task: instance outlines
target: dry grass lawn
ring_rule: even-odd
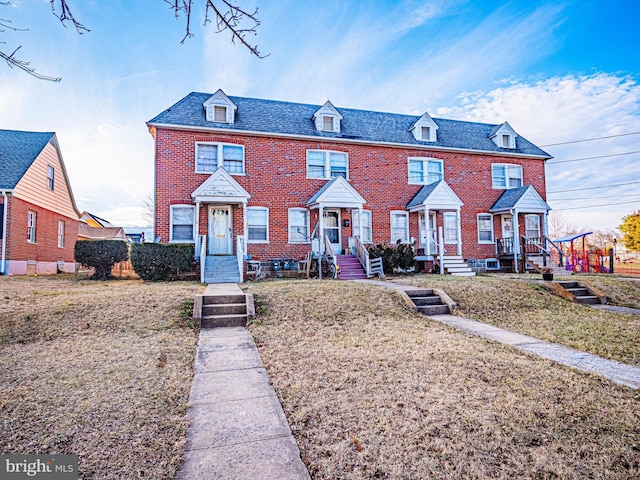
[[[434,275],[417,275],[397,278],[393,281],[429,288],[442,288],[459,305],[456,314],[528,335],[568,346],[629,364],[640,365],[640,316],[603,311],[570,302],[549,294],[541,284],[526,280],[532,278],[541,279],[541,275],[515,276],[483,276],[468,278]],[[572,276],[565,279],[589,281],[608,295],[612,304],[640,307],[640,281],[600,276]]]
[[[640,477],[640,392],[499,345],[449,328],[413,312],[390,290],[348,282],[326,281],[276,281],[247,284],[246,288],[256,296],[257,319],[250,327],[313,479],[347,479],[500,478],[627,479]],[[499,307],[500,318],[521,317],[517,307],[528,297],[550,304],[544,294],[522,282],[505,293],[518,295],[519,301]],[[462,292],[477,295],[472,282],[462,282],[452,296],[465,307]],[[491,278],[474,280],[488,291],[503,291]],[[524,308],[523,319],[536,313]],[[556,308],[565,308],[565,304],[550,303]],[[482,305],[472,306],[485,312]]]
[[[149,284],[138,281],[113,281],[109,282],[77,281],[72,277],[0,277],[0,452],[7,454],[79,454],[80,473],[84,479],[173,479],[178,465],[187,425],[186,415],[197,337],[182,313],[202,290],[202,285],[182,282]]]

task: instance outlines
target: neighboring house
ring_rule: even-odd
[[[352,250],[357,238],[365,244],[415,242],[416,251],[429,263],[437,259],[441,243],[446,256],[468,259],[500,258],[504,267],[516,269],[520,235],[539,240],[546,232],[549,207],[545,201],[545,161],[552,157],[515,132],[507,122],[497,125],[433,118],[427,113],[415,116],[334,107],[328,100],[323,106],[229,96],[219,89],[215,94],[191,93],[147,123],[155,142],[155,236],[166,242],[195,243],[198,252],[203,241],[207,255],[231,255],[250,254],[255,261],[286,257],[300,259],[311,249],[324,251],[323,242],[313,243],[310,238],[325,239],[337,253]]]
[[[115,227],[111,223],[106,220],[99,217],[88,212],[85,211],[80,214],[80,220],[87,224],[91,227]]]
[[[0,233],[1,243],[0,274],[43,274],[75,271],[74,247],[78,234],[79,216],[56,136],[52,131],[46,133],[0,130]]]
[[[107,239],[112,240],[120,240],[127,241],[127,237],[122,227],[106,227],[92,226],[84,222],[80,222],[78,230],[78,240],[103,240]]]

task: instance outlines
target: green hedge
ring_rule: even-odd
[[[370,258],[382,258],[383,269],[386,274],[391,274],[399,268],[406,270],[415,265],[414,264],[415,255],[411,244],[399,243],[395,245],[390,245],[376,244],[378,245],[368,247]]]
[[[161,280],[168,280],[172,277],[184,272],[191,271],[193,266],[194,252],[194,246],[186,244],[133,243],[131,251],[131,260],[134,271],[144,280],[156,281]]]
[[[126,242],[119,240],[78,240],[75,245],[74,252],[75,261],[87,267],[95,268],[91,279],[103,280],[113,278],[111,271],[116,263],[128,260],[128,247]]]

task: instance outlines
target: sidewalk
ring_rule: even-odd
[[[263,480],[279,480],[284,478],[294,480],[309,480],[309,475],[301,459],[299,450],[277,396],[271,384],[252,337],[246,329],[241,327],[201,329],[195,364],[195,372],[190,396],[188,414],[190,421],[181,464],[175,479],[182,480],[214,479]]]
[[[640,368],[630,365],[607,359],[588,353],[507,330],[477,321],[453,315],[435,315],[427,317],[473,334],[508,345],[527,353],[536,355],[577,369],[581,371],[600,375],[616,383],[635,389],[640,389]],[[417,290],[417,287],[372,280],[358,280],[359,282],[377,285],[401,291]],[[633,309],[624,309],[623,313],[640,313]],[[615,311],[622,311],[616,307]]]

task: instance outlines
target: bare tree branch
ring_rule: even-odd
[[[50,0],[51,9],[54,16],[59,19],[63,26],[67,27],[65,23],[67,21],[71,21],[76,30],[78,34],[82,34],[86,31],[91,31],[75,19],[68,5],[66,0]],[[58,7],[58,10],[55,8]]]
[[[40,74],[36,72],[35,68],[29,66],[30,62],[18,59],[15,55],[16,53],[21,47],[17,47],[12,53],[8,55],[1,51],[0,52],[0,58],[4,59],[11,68],[16,67],[39,79],[56,82],[60,82],[62,77],[53,77]]]

